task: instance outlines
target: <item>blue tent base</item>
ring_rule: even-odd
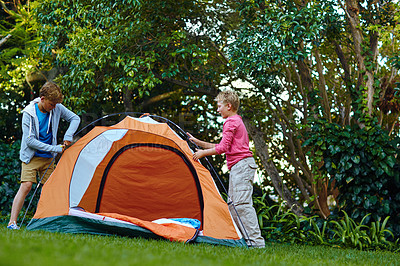
[[[133,237],[140,237],[150,239],[165,239],[162,237],[155,234],[149,230],[136,225],[92,219],[83,217],[66,215],[64,216],[58,216],[39,219],[32,219],[26,228],[29,230],[42,230],[51,232],[74,233],[105,235],[111,236],[115,235]],[[197,236],[192,243],[204,243],[218,245],[222,245],[234,247],[247,247],[246,243],[244,239],[237,240],[227,239],[220,239],[204,236]]]

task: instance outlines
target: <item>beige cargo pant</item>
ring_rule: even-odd
[[[254,247],[265,247],[265,242],[261,234],[255,209],[254,210],[252,197],[253,191],[253,186],[252,186],[257,165],[256,165],[253,157],[248,157],[240,161],[233,166],[230,171],[229,186],[228,192],[234,206],[230,203],[230,211],[233,218],[240,230],[248,245]]]

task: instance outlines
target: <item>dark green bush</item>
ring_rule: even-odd
[[[12,142],[11,144],[0,141],[0,221],[8,220],[11,210],[13,199],[18,190],[20,185],[21,161],[19,160],[20,140]],[[34,214],[39,198],[41,186],[33,197],[36,185],[33,185],[31,192],[27,196],[19,216],[19,224],[26,212],[26,217],[24,223],[25,225]],[[32,202],[27,213],[26,209],[32,199]]]
[[[263,236],[267,242],[292,243],[301,243],[311,245],[325,245],[333,247],[354,248],[362,250],[387,250],[396,252],[400,250],[399,239],[394,241],[394,235],[386,226],[391,217],[387,216],[383,221],[375,221],[365,222],[372,214],[367,214],[358,222],[349,217],[347,213],[343,211],[341,217],[337,216],[331,216],[327,221],[316,215],[308,217],[299,217],[286,208],[284,203],[269,206],[264,199],[265,194],[263,197],[254,197],[254,206],[257,212],[260,226]]]
[[[308,241],[306,234],[303,228],[307,222],[307,218],[303,217],[299,217],[289,210],[286,209],[285,204],[272,205],[268,205],[266,199],[266,193],[261,197],[253,197],[253,204],[256,210],[262,234],[266,241],[269,241],[283,243],[303,243]]]
[[[400,171],[398,146],[400,142],[398,138],[390,139],[387,133],[378,126],[367,126],[363,128],[356,126],[342,127],[336,124],[320,121],[313,126],[308,139],[304,145],[312,146],[316,152],[311,155],[316,162],[324,162],[319,171],[330,176],[330,182],[334,182],[335,186],[339,188],[340,194],[338,198],[339,204],[339,210],[343,210],[354,220],[360,222],[366,215],[370,213],[365,222],[369,223],[370,219],[381,222],[385,217],[390,216],[387,226],[394,233],[395,237],[400,237],[400,192],[400,184],[399,179]]]
[[[20,141],[16,141],[10,144],[0,141],[0,216],[5,216],[9,214],[11,210],[12,203],[14,196],[17,191],[19,187],[19,183],[21,167],[21,162],[19,159]]]

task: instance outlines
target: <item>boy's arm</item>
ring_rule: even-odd
[[[61,117],[68,122],[69,122],[69,126],[63,138],[64,142],[70,142],[73,140],[73,136],[79,126],[80,122],[80,119],[78,115],[77,115],[61,104],[60,103],[61,109]]]
[[[195,142],[197,145],[205,149],[211,149],[215,148],[215,146],[216,144],[211,143],[199,140],[197,141],[199,142]]]
[[[189,133],[186,134],[189,136],[189,140],[201,147],[205,149],[210,149],[215,148],[215,144],[203,141],[200,140],[194,137]]]
[[[224,124],[223,132],[223,136],[220,142],[215,147],[215,149],[218,154],[222,154],[227,152],[230,148],[232,144],[234,136],[234,134],[236,131],[237,126],[234,122],[234,121],[227,120]]]
[[[197,161],[198,160],[201,158],[205,157],[206,156],[214,155],[218,155],[218,154],[215,149],[216,148],[208,148],[210,149],[201,150],[197,150],[193,155],[193,159]]]

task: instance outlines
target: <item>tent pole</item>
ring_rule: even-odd
[[[233,201],[230,196],[220,178],[215,169],[209,161],[207,157],[205,157],[201,159],[204,159],[209,167],[209,169],[212,173],[213,176],[216,177],[222,187],[228,198],[227,201],[228,207],[232,206],[233,209],[239,221],[240,225],[240,227],[247,238],[249,240],[250,246],[253,246],[251,242],[248,234],[233,202]],[[178,126],[178,125],[171,121],[163,117],[158,116],[154,115],[148,115],[151,117],[155,117],[161,119],[171,124],[179,130],[182,136],[189,143],[187,144],[192,143],[195,147],[199,149],[200,147],[196,144],[190,141],[188,136],[185,131]]]
[[[46,169],[44,173],[37,184],[33,194],[26,210],[20,225],[21,228],[22,226],[24,221],[27,213],[30,207],[36,193],[40,185],[42,180],[46,174],[50,166],[51,166],[55,159],[55,155]]]
[[[112,116],[121,115],[127,115],[131,114],[136,115],[142,115],[142,116],[146,115],[152,118],[156,118],[162,120],[168,124],[176,128],[179,132],[181,136],[188,144],[192,143],[196,148],[200,148],[199,146],[189,140],[189,138],[185,131],[176,124],[170,120],[164,117],[149,114],[145,113],[135,112],[123,112],[119,113],[115,113],[106,115],[92,122],[84,127],[76,133],[75,132],[74,137],[88,127],[98,122],[99,121]],[[229,194],[220,178],[215,169],[209,161],[207,157],[201,158],[205,160],[208,166],[208,170],[211,171],[213,177],[217,179],[219,182],[228,198],[227,201],[228,207],[232,206],[238,219],[240,223],[240,226],[243,230],[245,235],[249,240],[249,236],[245,228],[233,202]],[[250,247],[252,244],[250,240]],[[32,203],[30,201],[29,205]],[[25,219],[26,212],[24,216]],[[31,200],[32,202],[33,196]],[[36,194],[36,189],[35,192]]]

